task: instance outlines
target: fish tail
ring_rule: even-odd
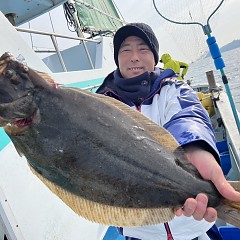
[[[224,199],[216,209],[218,212],[218,217],[225,221],[229,224],[237,227],[240,228],[240,202],[236,202],[225,199]],[[233,182],[229,182],[230,184],[235,190],[240,192],[240,181],[237,181]]]

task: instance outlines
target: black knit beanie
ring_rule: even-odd
[[[144,23],[130,23],[126,25],[117,30],[114,37],[113,41],[114,47],[114,59],[117,66],[119,66],[118,61],[118,54],[120,47],[122,43],[127,37],[132,36],[136,36],[144,40],[147,44],[151,50],[153,52],[156,66],[159,61],[159,44],[157,39],[151,27],[148,25]]]

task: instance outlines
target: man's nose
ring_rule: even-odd
[[[139,55],[137,51],[133,51],[131,56],[131,60],[132,62],[139,61]]]

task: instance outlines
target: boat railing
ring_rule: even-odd
[[[34,34],[43,35],[49,36],[51,38],[55,51],[45,51],[46,52],[56,52],[57,55],[61,65],[64,71],[67,72],[67,68],[66,67],[62,56],[60,52],[59,48],[57,44],[56,38],[58,37],[67,39],[80,41],[84,43],[85,42],[94,42],[98,44],[102,41],[80,37],[76,37],[60,34],[59,34],[52,32],[47,32],[30,29],[21,28],[19,27],[15,27],[16,30],[20,32],[30,33]],[[40,51],[43,52],[45,52],[44,51]]]
[[[101,85],[102,84],[96,84],[98,85],[87,86],[89,87],[82,88],[82,90],[89,91],[93,91]]]

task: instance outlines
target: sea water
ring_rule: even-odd
[[[228,80],[229,87],[235,103],[236,108],[240,113],[240,48],[236,48],[236,49],[225,52],[222,53],[222,57],[224,61],[225,65],[224,71],[226,76],[227,76]],[[189,64],[189,69],[187,74],[185,78],[187,80],[191,80],[193,85],[196,84],[207,83],[206,71],[207,72],[213,70],[216,82],[219,83],[225,90],[225,86],[222,82],[220,70],[216,70],[213,60],[211,57],[206,57],[208,58],[203,58],[191,64]]]

